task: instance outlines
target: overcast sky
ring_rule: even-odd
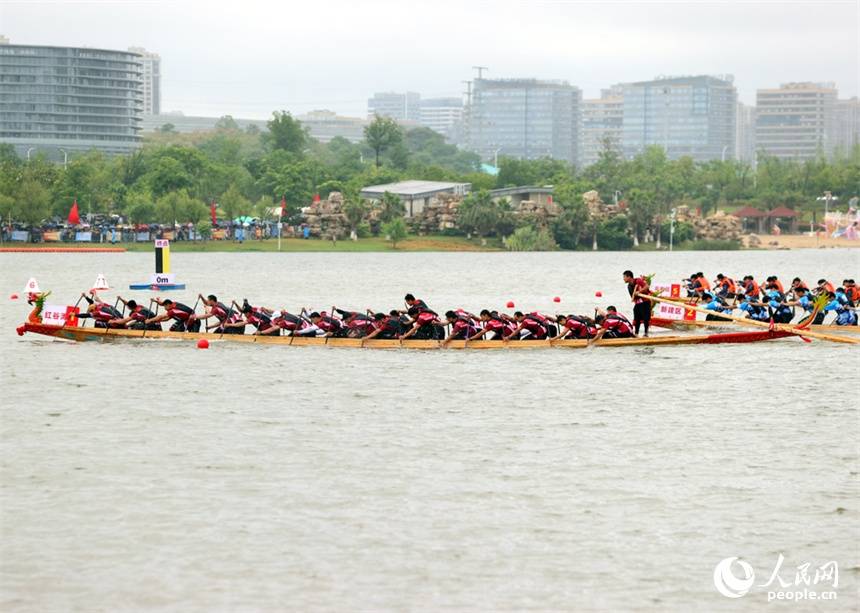
[[[625,2],[617,1],[495,2],[449,1],[233,0],[227,2],[211,0],[0,1],[0,32],[17,44],[84,46],[120,49],[139,45],[162,55],[162,111],[181,110],[186,114],[264,118],[277,108],[299,113],[325,108],[349,115],[365,115],[367,98],[375,91],[419,91],[423,97],[460,95],[476,64],[490,67],[485,76],[563,79],[582,88],[585,97],[598,97],[600,88],[619,82],[651,79],[657,75],[733,74],[742,102],[755,103],[755,90],[793,81],[835,81],[843,98],[857,95],[860,69],[860,4],[859,0]]]

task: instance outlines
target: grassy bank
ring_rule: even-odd
[[[281,252],[421,252],[444,251],[498,251],[503,249],[499,240],[489,240],[486,246],[482,246],[478,240],[469,240],[464,237],[434,236],[412,237],[398,243],[395,250],[390,242],[381,237],[362,238],[356,241],[340,240],[335,243],[329,240],[281,239]],[[215,241],[171,242],[171,251],[176,252],[277,252],[279,242],[275,239],[247,240],[242,243],[224,240]],[[133,252],[151,252],[153,248],[151,241],[134,243],[17,243],[4,243],[3,247],[28,248],[45,248],[56,247],[71,248],[120,247]]]

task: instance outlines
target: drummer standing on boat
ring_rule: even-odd
[[[635,335],[639,336],[640,325],[644,325],[644,336],[648,338],[650,325],[651,311],[651,302],[637,294],[651,295],[650,285],[644,277],[634,277],[632,271],[626,270],[623,274],[623,280],[627,285],[628,291],[634,304],[634,319],[633,323],[635,330]]]

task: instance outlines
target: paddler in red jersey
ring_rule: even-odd
[[[121,296],[117,296],[118,300],[124,304],[129,310],[129,315],[120,319],[113,320],[109,323],[119,326],[126,326],[130,329],[143,330],[162,330],[161,324],[155,323],[146,325],[145,321],[150,318],[154,317],[155,313],[141,305],[137,304],[135,300],[124,300]]]
[[[192,308],[184,304],[173,301],[169,299],[160,299],[156,298],[155,302],[165,309],[163,313],[154,317],[145,320],[145,324],[159,323],[173,318],[174,322],[169,331],[188,332],[198,332],[200,328],[200,322],[190,318],[195,313]]]
[[[598,333],[598,328],[593,319],[583,316],[569,314],[571,315],[559,315],[556,320],[561,330],[559,334],[550,340],[575,339],[587,339],[592,338]]]
[[[388,315],[381,313],[375,313],[373,317],[374,325],[374,329],[364,337],[365,340],[378,339],[397,339],[404,329],[403,317],[400,311],[395,309],[390,311]]]
[[[429,307],[427,305],[424,301],[420,299],[416,299],[414,295],[410,293],[407,293],[404,299],[407,306],[407,310],[402,313],[407,313],[409,309],[416,307],[421,310],[430,311]]]
[[[630,338],[635,336],[633,326],[629,320],[618,312],[614,306],[608,306],[605,312],[598,310],[598,314],[595,318],[595,322],[601,327],[593,339],[595,341],[604,338]]]
[[[823,278],[818,280],[817,287],[813,290],[813,294],[817,295],[834,293],[835,288],[833,284]]]
[[[532,314],[526,315],[518,310],[514,315],[514,319],[517,323],[517,327],[509,334],[504,337],[504,341],[513,338],[517,338],[520,340],[543,340],[547,338],[548,330],[545,324],[536,316]]]
[[[407,314],[410,318],[411,328],[401,336],[401,339],[407,339],[414,336],[416,339],[435,340],[443,340],[444,336],[444,328],[436,313],[431,310],[416,305],[409,308]]]
[[[479,329],[477,323],[470,314],[462,310],[455,311],[450,310],[445,313],[445,320],[451,327],[450,332],[441,345],[446,346],[453,340],[468,340],[473,336],[478,333]]]
[[[350,338],[361,338],[365,337],[375,329],[373,318],[367,314],[335,308],[334,311],[340,315],[344,325],[347,329],[346,336]]]
[[[651,290],[648,282],[643,276],[634,277],[632,271],[628,270],[623,272],[623,279],[626,284],[634,306],[633,310],[634,316],[634,321],[635,335],[639,335],[640,325],[644,326],[644,336],[648,338],[650,324],[652,303],[651,301],[638,295],[638,294],[651,295]]]
[[[497,312],[484,309],[479,314],[480,323],[482,327],[473,334],[468,340],[476,340],[482,338],[486,340],[501,340],[505,337],[513,333],[517,326],[514,323],[504,320]]]
[[[213,317],[218,323],[214,327],[216,333],[242,333],[243,330],[236,328],[225,328],[224,325],[232,319],[237,319],[232,317],[235,314],[233,310],[219,301],[215,295],[211,294],[205,297],[199,294],[198,297],[202,301],[206,308],[202,314],[191,314],[190,321],[205,321]],[[207,322],[206,331],[208,332],[211,328]]]
[[[345,337],[347,333],[347,329],[342,320],[334,317],[324,312],[320,313],[315,311],[309,315],[310,322],[321,331],[321,335],[325,337]]]
[[[94,320],[94,326],[98,328],[125,328],[125,321],[121,324],[116,322],[122,319],[122,314],[114,307],[100,300],[95,291],[91,291],[92,298],[83,293],[81,295],[88,303],[87,312],[78,314],[78,319],[91,318]]]

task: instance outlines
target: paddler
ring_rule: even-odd
[[[370,333],[365,336],[365,340],[378,339],[397,339],[404,330],[403,317],[399,310],[394,309],[390,311],[388,315],[381,313],[375,313],[373,318],[374,322],[374,328]]]
[[[405,312],[414,307],[424,310],[429,311],[430,309],[424,301],[420,299],[416,299],[414,295],[410,293],[406,293],[404,300],[407,307]]]
[[[746,275],[743,279],[743,295],[752,300],[756,301],[760,298],[761,290],[759,284],[757,283],[752,275]]]
[[[706,315],[706,321],[726,321],[726,318],[720,316],[720,314],[731,314],[732,309],[723,298],[710,292],[705,292],[703,295],[703,303],[702,307],[712,312]]]
[[[814,304],[811,295],[807,287],[802,286],[793,287],[792,293],[793,292],[795,299],[794,301],[787,301],[786,305],[790,307],[799,306],[807,313],[812,313],[814,310]],[[823,323],[825,314],[821,311],[817,313],[815,318],[812,323],[814,325],[819,325]]]
[[[770,317],[767,309],[760,303],[752,299],[752,297],[745,294],[741,298],[741,304],[737,307],[746,313],[749,318],[756,321],[765,322],[769,321]]]
[[[311,323],[323,332],[320,336],[329,337],[345,337],[347,333],[347,329],[342,320],[329,315],[325,312],[321,313],[314,311],[309,316]]]
[[[227,333],[234,334],[243,332],[243,330],[236,327],[232,328],[225,328],[224,325],[234,318],[234,310],[221,303],[213,293],[204,298],[200,293],[197,298],[202,301],[206,308],[202,314],[191,314],[190,321],[204,321],[214,317],[218,323],[214,327],[216,333]],[[210,331],[210,326],[206,324],[206,331]]]
[[[848,298],[851,302],[854,307],[860,305],[860,290],[853,279],[845,279],[843,282],[843,289]]]
[[[532,314],[527,315],[517,310],[514,315],[514,319],[517,323],[517,327],[503,338],[506,340],[516,338],[520,340],[542,340],[548,338],[548,330],[542,319]]]
[[[808,285],[804,282],[798,277],[795,277],[792,281],[790,286],[789,293],[796,298],[797,297],[796,290],[801,288],[808,292],[809,290]]]
[[[817,285],[813,292],[816,295],[826,294],[833,293],[835,289],[832,283],[823,278],[818,280]]]
[[[484,308],[479,315],[480,322],[482,327],[467,340],[476,340],[483,338],[486,340],[501,340],[505,336],[512,334],[516,327],[516,325],[506,320],[498,313]]]
[[[92,318],[94,321],[94,326],[98,328],[125,328],[125,321],[123,324],[111,323],[122,319],[122,314],[113,306],[103,302],[93,289],[90,297],[83,293],[81,295],[88,303],[87,312],[78,314],[78,318]]]
[[[444,329],[442,323],[438,318],[434,311],[427,309],[423,309],[417,305],[411,307],[407,313],[410,319],[411,328],[400,337],[406,339],[413,336],[417,339],[423,339],[442,340],[444,337]]]
[[[639,336],[640,325],[644,325],[644,336],[649,337],[649,331],[652,307],[651,301],[638,294],[651,295],[651,291],[649,283],[643,276],[635,277],[632,271],[628,270],[623,272],[623,279],[626,284],[634,306],[633,307],[635,335]]]
[[[858,317],[855,309],[851,304],[844,292],[829,292],[828,297],[830,300],[823,310],[825,312],[835,312],[836,317],[832,324],[840,326],[858,325]]]
[[[113,320],[109,323],[119,326],[126,326],[130,329],[141,330],[162,330],[162,326],[158,323],[146,324],[147,319],[155,317],[155,313],[139,304],[133,299],[126,301],[121,296],[117,296],[118,300],[124,304],[129,310],[128,316]]]
[[[192,308],[184,304],[173,301],[169,299],[163,299],[155,298],[155,302],[165,310],[160,314],[145,320],[145,324],[159,323],[173,318],[174,322],[169,331],[182,332],[198,332],[200,328],[200,322],[190,318],[195,313]]]
[[[601,326],[593,338],[593,342],[603,338],[631,338],[635,336],[633,326],[627,318],[618,312],[614,306],[608,306],[606,311],[598,310],[595,319],[595,323]]]
[[[571,314],[569,315],[559,315],[556,320],[561,332],[556,336],[550,339],[554,341],[567,338],[572,339],[587,339],[594,338],[598,332],[598,328],[594,320],[585,316]]]
[[[451,327],[451,331],[442,343],[443,346],[447,346],[452,340],[468,340],[473,336],[478,333],[479,329],[472,317],[464,311],[457,312],[450,310],[445,313],[445,320]]]
[[[781,282],[776,275],[772,275],[767,278],[766,285],[766,289],[773,289],[777,290],[780,294],[784,296],[784,288]]]
[[[735,297],[737,290],[736,282],[731,278],[720,273],[719,272],[714,283],[714,287],[715,295],[725,299],[730,299]]]
[[[347,329],[347,337],[352,338],[361,338],[365,337],[375,329],[373,318],[367,314],[335,308],[334,311],[341,315],[342,320]]]
[[[224,329],[239,328],[243,329],[247,325],[251,325],[256,329],[254,335],[274,336],[278,336],[280,332],[279,326],[273,324],[273,311],[262,307],[254,307],[245,299],[240,310],[243,316],[242,320],[235,322],[228,322],[224,324]]]

